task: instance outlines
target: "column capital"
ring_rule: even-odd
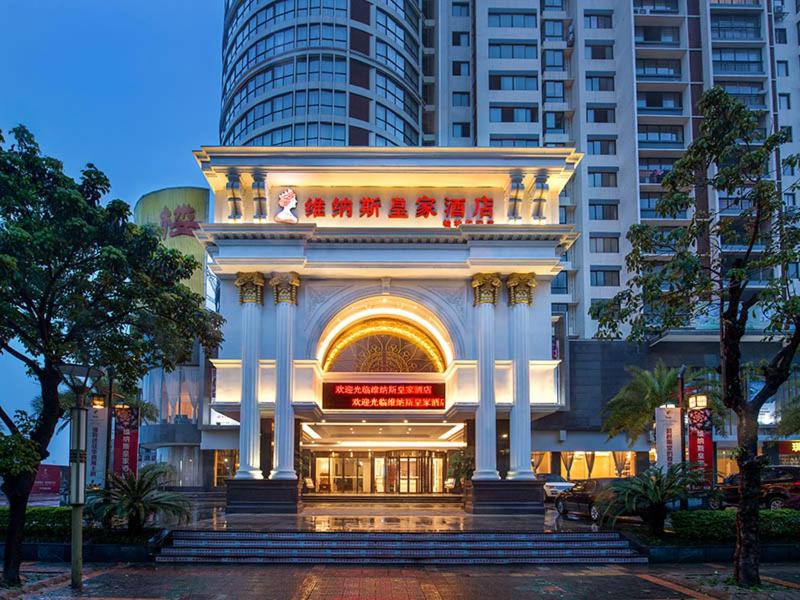
[[[259,272],[239,272],[236,277],[235,284],[239,291],[241,304],[248,303],[252,303],[263,304],[263,292],[266,281],[265,276]]]
[[[481,273],[473,275],[471,285],[473,289],[474,297],[474,306],[481,304],[490,304],[495,305],[497,301],[498,291],[502,284],[500,277],[498,273]]]
[[[506,284],[508,291],[508,299],[509,305],[522,304],[532,305],[533,301],[533,291],[537,285],[534,273],[512,273],[507,279]]]
[[[297,291],[300,285],[300,276],[295,272],[289,272],[287,273],[274,273],[269,281],[270,286],[273,288],[275,305],[282,302],[297,305]]]

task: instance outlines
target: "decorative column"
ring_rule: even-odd
[[[241,336],[242,343],[241,358],[241,388],[239,450],[239,466],[234,479],[263,479],[263,474],[260,468],[260,413],[258,403],[258,372],[259,346],[261,335],[261,314],[265,276],[259,272],[237,273],[235,284],[239,291],[242,313]]]
[[[499,273],[475,274],[472,280],[474,296],[474,305],[477,311],[477,331],[479,404],[476,413],[475,468],[472,480],[498,480],[499,476],[496,465],[496,417],[495,394],[495,361],[494,310],[501,284]]]
[[[291,394],[294,319],[297,302],[297,292],[301,281],[297,273],[288,273],[274,273],[268,284],[273,288],[276,310],[276,324],[275,339],[277,344],[276,353],[276,393],[274,427],[274,448],[273,469],[268,477],[274,480],[289,480],[298,479],[294,467],[294,418]]]
[[[506,281],[510,311],[514,385],[513,390],[513,402],[510,419],[510,470],[507,475],[507,479],[524,480],[536,479],[531,464],[531,421],[529,351],[530,321],[530,312],[533,301],[533,291],[536,285],[535,275],[528,273],[513,273]]]

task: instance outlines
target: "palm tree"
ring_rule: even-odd
[[[621,479],[612,483],[607,495],[597,499],[606,505],[604,514],[616,517],[623,514],[638,514],[648,526],[651,535],[662,536],[669,505],[688,497],[690,490],[702,482],[702,474],[685,463],[678,463],[668,468],[666,472],[661,467],[651,467],[633,478]]]
[[[116,519],[123,520],[130,538],[140,537],[146,525],[156,517],[173,518],[180,522],[188,520],[190,513],[190,503],[182,494],[161,489],[172,475],[171,467],[162,464],[144,466],[137,474],[113,475],[108,490],[103,490],[91,497],[87,503],[87,512],[97,520],[108,526]]]
[[[668,366],[660,359],[652,371],[633,366],[626,367],[626,371],[631,375],[631,379],[620,390],[602,409],[603,423],[602,428],[611,438],[624,433],[632,446],[640,435],[648,433],[653,428],[656,408],[668,404],[678,404],[679,370]],[[724,432],[724,416],[728,411],[720,404],[717,381],[709,375],[709,370],[692,369],[687,372],[685,378],[685,387],[703,392],[708,396],[715,427]]]

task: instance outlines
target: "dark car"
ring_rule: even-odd
[[[761,476],[761,505],[771,509],[782,509],[789,499],[800,495],[800,466],[778,465],[764,467]],[[737,505],[739,501],[739,491],[738,487],[740,478],[739,474],[735,474],[726,478],[719,486],[720,498],[711,498],[709,505],[713,508],[723,508],[728,505]]]
[[[577,481],[572,488],[559,494],[555,500],[555,507],[558,513],[562,516],[572,513],[586,514],[594,521],[600,520],[603,511],[597,506],[598,495],[610,488],[612,483],[620,480],[616,478],[599,478]]]

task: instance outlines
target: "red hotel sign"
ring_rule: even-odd
[[[441,410],[445,408],[445,383],[426,384],[382,383],[359,383],[341,382],[339,383],[323,383],[323,409],[330,409],[427,410]]]

